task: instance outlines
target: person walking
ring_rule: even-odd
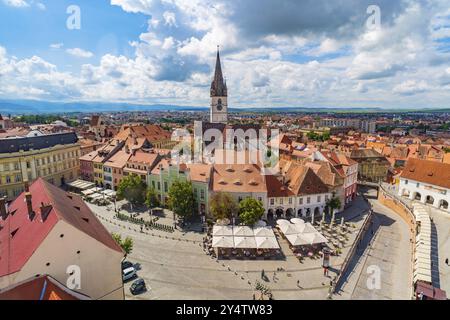
[[[446,265],[449,265],[449,259],[447,257],[445,261]]]

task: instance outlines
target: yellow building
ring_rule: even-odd
[[[45,135],[30,137],[24,137],[9,139],[0,139],[0,197],[6,196],[10,200],[16,198],[24,189],[26,183],[30,183],[40,177],[57,186],[61,186],[78,178],[79,174],[79,161],[78,159],[81,154],[80,147],[76,133],[68,133]]]

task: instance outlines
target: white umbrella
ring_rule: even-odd
[[[226,236],[218,237],[214,237],[213,235],[213,238],[212,247],[219,248],[233,248],[234,246],[234,244],[233,237],[224,237]]]
[[[302,234],[300,236],[309,244],[325,243],[328,242],[326,238],[321,235],[320,233],[316,232],[312,233],[308,233]]]
[[[279,226],[279,227],[281,231],[285,236],[287,235],[296,234],[300,233],[298,227],[302,227],[304,225],[287,224],[283,224]]]
[[[290,224],[290,222],[288,220],[284,219],[278,219],[277,222],[278,225],[286,224]]]
[[[255,237],[257,249],[278,249],[280,248],[278,243],[275,237]]]
[[[260,220],[253,226],[256,227],[266,227],[267,225],[267,223],[265,221],[261,220]]]
[[[297,225],[298,233],[313,233],[318,231],[309,223],[306,223],[303,225]]]
[[[253,237],[234,237],[234,242],[235,248],[250,249],[256,248],[257,247],[255,238]]]
[[[235,236],[250,237],[254,235],[253,231],[250,227],[246,226],[235,226],[233,229],[233,235]]]
[[[225,226],[215,225],[213,228],[213,236],[232,236],[233,234],[233,228],[230,226]]]
[[[306,245],[310,244],[307,240],[302,237],[302,235],[298,234],[292,234],[294,235],[290,235],[286,236],[286,237],[291,244],[291,245],[296,246]]]
[[[269,227],[260,227],[258,228],[254,228],[253,231],[255,237],[275,237],[273,230]]]
[[[303,224],[306,222],[302,219],[298,218],[293,218],[289,221],[291,221],[291,223],[296,224]]]

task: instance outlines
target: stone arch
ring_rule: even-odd
[[[286,214],[286,218],[289,219],[293,218],[294,216],[294,210],[290,208],[288,210],[287,208]]]
[[[443,199],[442,198],[439,202],[439,209],[441,209],[448,210],[449,206],[449,205],[448,201],[447,201]]]
[[[421,201],[422,196],[421,193],[417,192],[416,191],[413,195],[413,200]]]
[[[283,217],[284,213],[283,209],[279,208],[277,208],[275,213],[277,218],[279,218]]]
[[[302,209],[298,209],[297,214],[298,217],[303,217],[303,210]]]
[[[308,217],[312,216],[311,215],[311,209],[309,208],[307,208],[305,212],[305,216]]]
[[[316,216],[320,215],[320,207],[316,207],[314,210],[314,215]]]
[[[273,209],[269,209],[267,215],[268,220],[273,220],[274,218],[274,213]]]
[[[426,201],[425,199],[426,204],[428,204],[433,205],[435,201],[435,200],[431,195],[427,195],[429,196],[426,196]]]

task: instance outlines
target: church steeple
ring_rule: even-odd
[[[220,58],[219,46],[217,46],[217,54],[216,61],[214,78],[211,85],[211,97],[226,97],[227,95],[227,87],[223,77]]]
[[[227,123],[228,119],[228,113],[227,90],[227,86],[223,76],[222,71],[220,57],[219,47],[218,45],[214,77],[211,86],[210,95],[211,99],[210,120],[211,123]]]

